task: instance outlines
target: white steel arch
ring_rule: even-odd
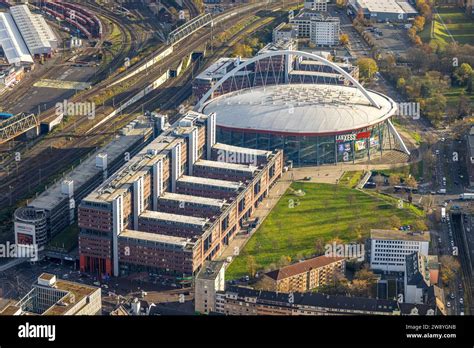
[[[337,65],[327,59],[311,53],[301,51],[287,50],[281,50],[279,51],[270,51],[256,56],[240,64],[226,74],[200,99],[195,108],[198,111],[202,111],[204,104],[214,92],[216,90],[229,78],[242,69],[262,59],[277,56],[285,55],[285,59],[288,59],[290,55],[298,56],[319,61],[325,65],[329,66],[341,74],[346,79],[350,81],[367,99],[372,105],[380,109],[381,107],[370,95],[361,84],[348,73]],[[289,76],[286,76],[285,81],[287,81]],[[285,74],[288,75],[288,71],[285,71]]]

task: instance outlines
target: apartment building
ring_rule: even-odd
[[[304,3],[304,8],[307,9],[311,10],[320,11],[326,12],[328,8],[327,5],[329,1],[330,0],[305,0]]]
[[[211,261],[213,262],[205,261],[201,270],[197,275],[195,281],[195,310],[196,312],[208,314],[216,311],[215,294],[219,291],[224,291],[225,287],[225,270],[226,264],[222,261]]]
[[[372,229],[370,236],[371,249],[370,258],[370,265],[371,269],[386,271],[404,272],[406,265],[406,256],[415,252],[417,252],[423,255],[428,255],[430,236],[430,232],[409,232],[397,230],[388,230]]]
[[[317,11],[303,9],[294,17],[290,20],[290,24],[292,24],[295,29],[299,39],[310,39],[310,42],[317,46],[330,46],[337,45],[339,41],[340,25],[340,19],[336,17],[327,16]]]
[[[259,153],[261,160],[256,166],[239,161],[252,150],[235,147],[231,149],[216,145],[215,134],[215,114],[207,115],[189,111],[179,122],[166,130],[112,176],[81,201],[78,211],[80,267],[82,271],[95,273],[101,276],[126,274],[132,271],[146,271],[176,275],[195,275],[205,261],[215,259],[232,239],[267,194],[269,189],[281,175],[283,166],[282,151]],[[222,162],[211,160],[218,153],[222,154]]]
[[[52,315],[56,316],[69,315],[100,315],[102,311],[101,308],[101,289],[99,288],[78,283],[58,279],[54,274],[43,273],[38,278],[37,282],[29,292],[17,303],[7,306],[0,314],[1,315]]]
[[[435,255],[423,255],[418,252],[415,252],[406,256],[406,263],[404,275],[405,295],[404,302],[409,303],[427,303],[428,291],[432,286],[438,284],[439,276],[439,266],[438,257]]]
[[[399,315],[400,312],[396,301],[390,300],[337,296],[308,292],[310,293],[284,293],[256,290],[249,288],[236,286],[232,286],[224,291],[218,291],[216,294],[216,312],[227,315],[283,315],[287,316],[294,315]]]
[[[345,270],[345,260],[341,257],[333,257],[319,256],[278,269],[264,274],[262,281],[262,287],[267,290],[272,291],[289,293],[290,292],[306,292],[329,283],[333,281],[336,273],[344,274]]]

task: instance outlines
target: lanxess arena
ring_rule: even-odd
[[[380,93],[366,90],[359,82],[334,63],[313,54],[299,51],[273,51],[264,53],[244,62],[239,62],[236,67],[220,79],[201,99],[196,108],[200,111],[207,113],[215,112],[217,116],[217,141],[233,145],[265,150],[283,149],[287,159],[293,161],[293,165],[316,165],[358,161],[381,155],[387,150],[397,150],[410,154],[390,119],[397,113],[397,105],[392,99]],[[350,83],[336,84],[323,84],[318,76],[317,83],[313,83],[304,73],[296,70],[302,59],[314,60],[333,69],[340,79]],[[221,92],[217,97],[210,99],[217,92],[221,87]],[[225,93],[221,93],[223,85],[227,86]]]

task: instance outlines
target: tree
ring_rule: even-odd
[[[278,266],[281,268],[286,266],[290,264],[291,262],[291,257],[282,255],[284,256],[281,256],[278,262]]]
[[[415,188],[418,186],[417,180],[414,177],[410,175],[410,176],[405,179],[405,183],[408,187]]]
[[[441,278],[444,284],[447,285],[456,279],[456,274],[459,270],[460,269],[460,265],[459,261],[455,258],[451,256],[447,255],[442,255],[439,260],[441,265]]]
[[[247,259],[247,269],[250,276],[253,277],[255,276],[257,269],[257,264],[254,256],[248,256]]]
[[[460,67],[455,70],[454,75],[459,85],[463,86],[467,84],[468,79],[470,78],[473,73],[473,70],[471,66],[467,63],[463,63]]]
[[[359,72],[361,77],[367,79],[371,79],[378,70],[378,68],[377,64],[375,60],[371,58],[362,58],[357,61],[357,64],[359,68]]]
[[[385,178],[381,174],[377,174],[374,178],[374,181],[376,185],[377,189],[385,182]]]
[[[390,227],[399,229],[398,228],[402,225],[400,218],[398,216],[394,215],[392,215],[391,217],[390,215],[389,221]]]
[[[316,255],[323,255],[325,251],[324,243],[323,239],[319,238],[315,241],[315,251]]]
[[[421,16],[416,16],[414,20],[413,25],[416,29],[416,30],[420,32],[421,31],[424,29],[425,21],[426,23],[425,17]]]
[[[388,179],[389,183],[391,186],[395,186],[400,184],[400,180],[401,178],[399,174],[394,173],[393,175],[392,173]]]
[[[349,35],[344,33],[340,35],[339,40],[341,44],[341,45],[346,46],[349,42]]]
[[[413,224],[413,229],[416,231],[426,231],[428,230],[428,226],[426,225],[425,221],[421,220],[416,220]]]
[[[465,117],[470,116],[470,115],[472,111],[471,104],[469,98],[465,96],[464,90],[459,97],[458,108],[458,114],[461,118]]]

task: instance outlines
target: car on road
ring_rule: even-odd
[[[459,300],[459,303],[462,304],[463,304],[463,300],[462,296]]]
[[[451,292],[450,297],[453,301],[455,298],[455,297],[454,293],[452,293]]]
[[[446,304],[449,309],[451,306],[451,304],[448,300]]]

